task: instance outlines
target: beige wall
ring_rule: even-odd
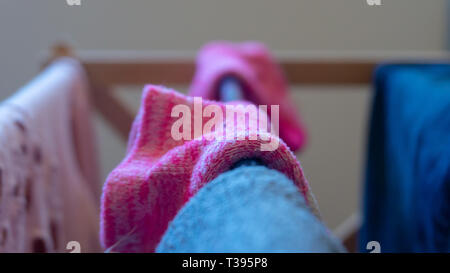
[[[444,0],[382,0],[385,4],[380,7],[368,7],[365,0],[230,0],[226,1],[198,0],[163,0],[159,1],[141,0],[82,0],[82,7],[68,7],[63,0],[0,0],[0,99],[5,98],[34,75],[38,69],[39,54],[55,41],[63,39],[68,40],[78,49],[173,50],[195,50],[205,42],[214,39],[244,40],[248,39],[261,40],[277,51],[292,50],[362,51],[375,50],[439,50],[444,47],[445,35],[445,9]],[[310,144],[304,154],[300,156],[305,171],[316,194],[325,219],[332,228],[357,208],[358,202],[369,91],[367,87],[339,88],[320,88],[303,86],[294,95],[310,131]],[[104,175],[122,158],[125,146],[104,123],[98,116],[97,119]],[[139,94],[124,96],[130,106],[135,108],[139,98]]]

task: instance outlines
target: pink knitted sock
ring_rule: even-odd
[[[257,105],[280,105],[280,136],[293,151],[297,151],[304,146],[306,139],[306,132],[299,118],[288,92],[288,87],[282,73],[281,69],[272,58],[268,50],[263,44],[255,42],[247,42],[238,44],[234,44],[229,42],[212,42],[203,47],[198,54],[197,63],[197,70],[193,82],[191,86],[189,95],[194,96],[199,96],[206,99],[215,100],[219,100],[217,91],[219,82],[223,77],[231,75],[238,78],[243,83],[245,91],[245,99]]]
[[[228,169],[239,160],[247,158],[258,158],[267,166],[283,173],[296,184],[313,210],[317,211],[316,205],[299,163],[286,145],[277,136],[269,134],[267,131],[258,129],[256,140],[249,140],[251,125],[259,120],[246,114],[246,122],[235,124],[237,118],[233,118],[232,127],[224,116],[223,123],[217,127],[224,129],[224,134],[230,130],[235,130],[237,138],[245,135],[246,139],[222,140],[216,139],[221,134],[215,132],[198,137],[192,140],[175,140],[173,136],[173,124],[180,120],[180,116],[170,117],[174,107],[180,105],[195,114],[191,117],[190,137],[196,133],[194,117],[198,107],[198,98],[188,97],[163,87],[149,85],[144,88],[142,103],[131,132],[127,155],[108,177],[103,190],[101,214],[101,239],[104,247],[120,252],[152,252],[158,244],[168,225],[182,206],[204,185]],[[261,151],[261,145],[267,142],[266,136],[280,141],[278,147],[272,151]],[[201,106],[205,113],[208,106],[220,107],[225,114],[227,105],[210,101],[202,101]],[[201,120],[205,128],[210,117]],[[213,133],[216,138],[210,138]]]

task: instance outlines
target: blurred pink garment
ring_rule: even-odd
[[[263,44],[256,42],[233,43],[224,41],[212,42],[203,47],[198,54],[196,72],[190,90],[189,95],[196,96],[212,100],[219,100],[218,95],[218,88],[220,81],[225,77],[230,75],[239,79],[243,84],[245,93],[244,95],[245,99],[256,105],[279,105],[280,109],[279,130],[280,136],[293,151],[297,151],[305,145],[306,139],[306,131],[300,119],[293,101],[288,92],[288,85],[279,66],[272,57],[269,51]]]
[[[98,237],[99,227],[98,221],[99,201],[99,184],[97,158],[87,96],[87,88],[86,79],[80,64],[70,59],[62,59],[54,63],[30,83],[0,105],[0,235],[0,252],[67,252],[66,246],[69,241],[80,242],[81,252],[101,251]]]
[[[25,156],[24,148],[23,139],[24,126],[22,122],[23,115],[0,104],[0,141],[1,145],[0,154],[0,252],[24,252],[28,249],[27,240],[27,227],[26,225],[27,215],[25,211],[27,206],[26,201],[26,181],[25,177],[32,174],[33,170],[28,167],[28,163],[31,159],[30,156]],[[28,142],[37,144],[37,139],[28,138]]]
[[[185,117],[189,122],[190,136],[195,135],[196,104],[199,98],[188,97],[164,87],[148,85],[144,89],[140,110],[132,126],[127,154],[125,158],[109,175],[103,189],[101,212],[101,238],[103,246],[115,252],[153,252],[167,228],[169,223],[180,209],[201,187],[229,169],[234,163],[246,158],[258,158],[270,168],[275,169],[283,173],[296,184],[312,209],[317,213],[317,207],[299,162],[283,141],[266,130],[258,129],[256,140],[249,140],[250,125],[256,123],[261,116],[256,117],[245,114],[241,108],[238,112],[248,116],[248,122],[240,123],[235,118],[232,125],[224,118],[217,128],[224,128],[222,135],[229,130],[235,130],[237,136],[233,139],[220,139],[211,137],[216,131],[191,139],[176,139],[172,132],[174,123]],[[278,140],[278,147],[271,151],[261,151],[261,145],[270,139]],[[226,105],[218,102],[203,100],[201,104],[203,110],[211,106],[217,107],[225,112]],[[181,116],[171,117],[175,106],[183,108],[193,114],[189,117]],[[204,126],[211,118],[205,118],[202,114],[200,118]]]

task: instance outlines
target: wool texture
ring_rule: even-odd
[[[193,197],[189,200],[172,221],[157,248],[157,252],[200,253],[233,253],[251,252],[255,253],[292,252],[346,252],[343,246],[311,211],[304,198],[292,181],[278,171],[262,166],[248,166],[242,166],[222,174],[206,185]]]
[[[109,175],[103,189],[101,212],[101,240],[104,247],[116,252],[153,252],[170,223],[180,209],[198,190],[239,161],[248,158],[258,158],[269,168],[280,171],[293,181],[313,211],[317,213],[317,206],[299,163],[291,151],[281,139],[262,128],[258,128],[256,140],[250,140],[251,124],[258,122],[258,118],[253,117],[240,110],[245,116],[245,122],[238,122],[237,116],[231,120],[223,119],[223,134],[232,129],[237,133],[234,139],[217,138],[207,134],[190,139],[175,140],[171,132],[173,125],[180,118],[170,116],[175,105],[184,105],[193,113],[195,99],[163,87],[150,85],[144,88],[141,106],[131,130],[127,154],[125,158]],[[272,151],[261,151],[261,145],[271,139],[278,139],[279,146]],[[202,108],[214,105],[225,111],[226,105],[218,102],[202,100]],[[191,132],[194,132],[194,115],[191,115]],[[202,116],[203,125],[211,118]],[[221,135],[215,130],[210,134]]]

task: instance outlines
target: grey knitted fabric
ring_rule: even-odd
[[[345,252],[344,248],[338,240],[333,237],[325,227],[310,211],[303,197],[292,181],[280,173],[262,166],[243,166],[222,174],[206,185],[183,207],[169,226],[157,248],[156,252]]]

